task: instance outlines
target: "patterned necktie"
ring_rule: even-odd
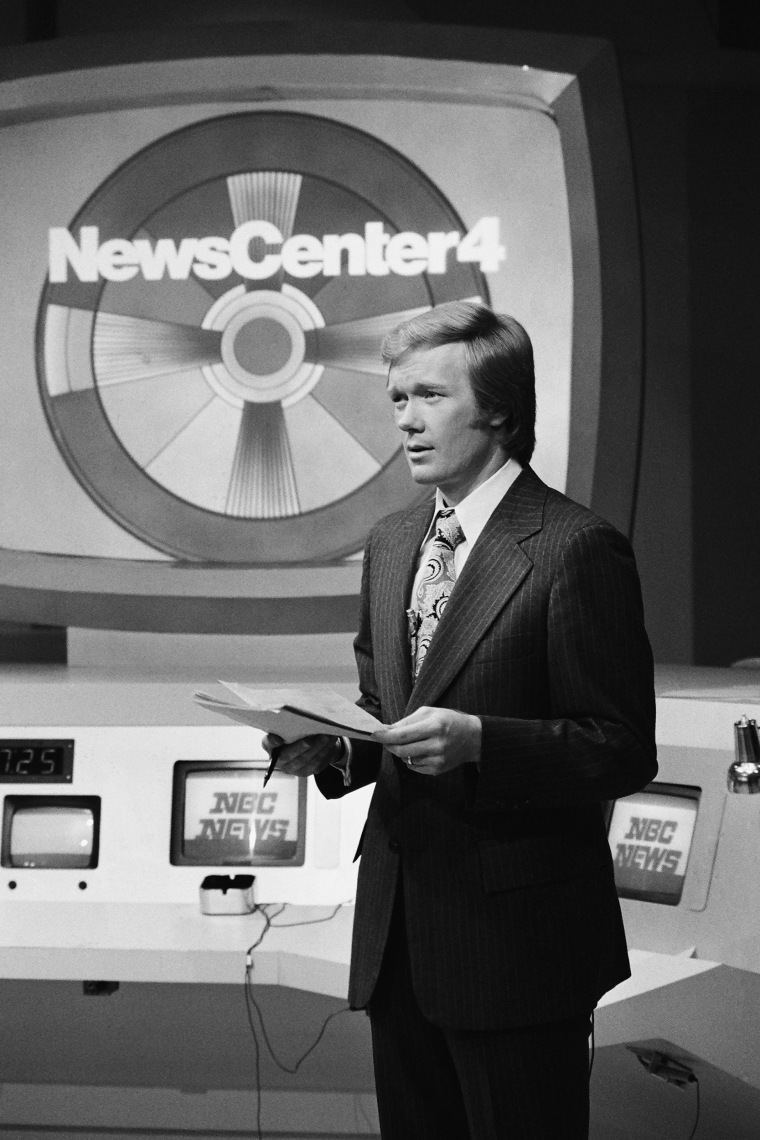
[[[443,614],[455,581],[454,552],[465,537],[453,508],[439,512],[436,527],[436,535],[426,559],[423,577],[417,589],[415,600],[418,617],[416,633],[412,646],[413,658],[413,672],[416,679],[439,621]]]

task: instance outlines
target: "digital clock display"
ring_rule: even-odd
[[[24,740],[0,740],[0,782],[11,783],[70,783],[73,775],[73,762],[74,740],[54,740],[26,739]]]

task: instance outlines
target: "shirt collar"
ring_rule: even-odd
[[[457,505],[455,509],[457,518],[465,537],[465,541],[471,546],[476,542],[498,504],[510,488],[523,469],[521,464],[513,458],[509,458],[506,463],[484,482],[477,487]],[[436,488],[435,511],[431,525],[425,538],[426,542],[432,533],[438,513],[448,507],[440,490]]]

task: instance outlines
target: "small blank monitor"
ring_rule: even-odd
[[[264,788],[266,766],[258,762],[236,761],[179,761],[175,764],[172,819],[171,862],[176,865],[221,866],[301,866],[304,861],[305,837],[306,781],[275,771]]]
[[[100,797],[7,796],[4,807],[1,862],[4,867],[35,869],[86,869],[96,867],[98,862],[100,810]]]
[[[608,836],[613,858],[618,896],[668,905],[678,905],[681,899],[699,806],[700,789],[688,786],[654,783],[639,793],[617,800],[612,808]]]

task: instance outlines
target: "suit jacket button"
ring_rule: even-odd
[[[395,854],[401,853],[401,845],[399,841],[395,840],[389,840],[389,849]]]

